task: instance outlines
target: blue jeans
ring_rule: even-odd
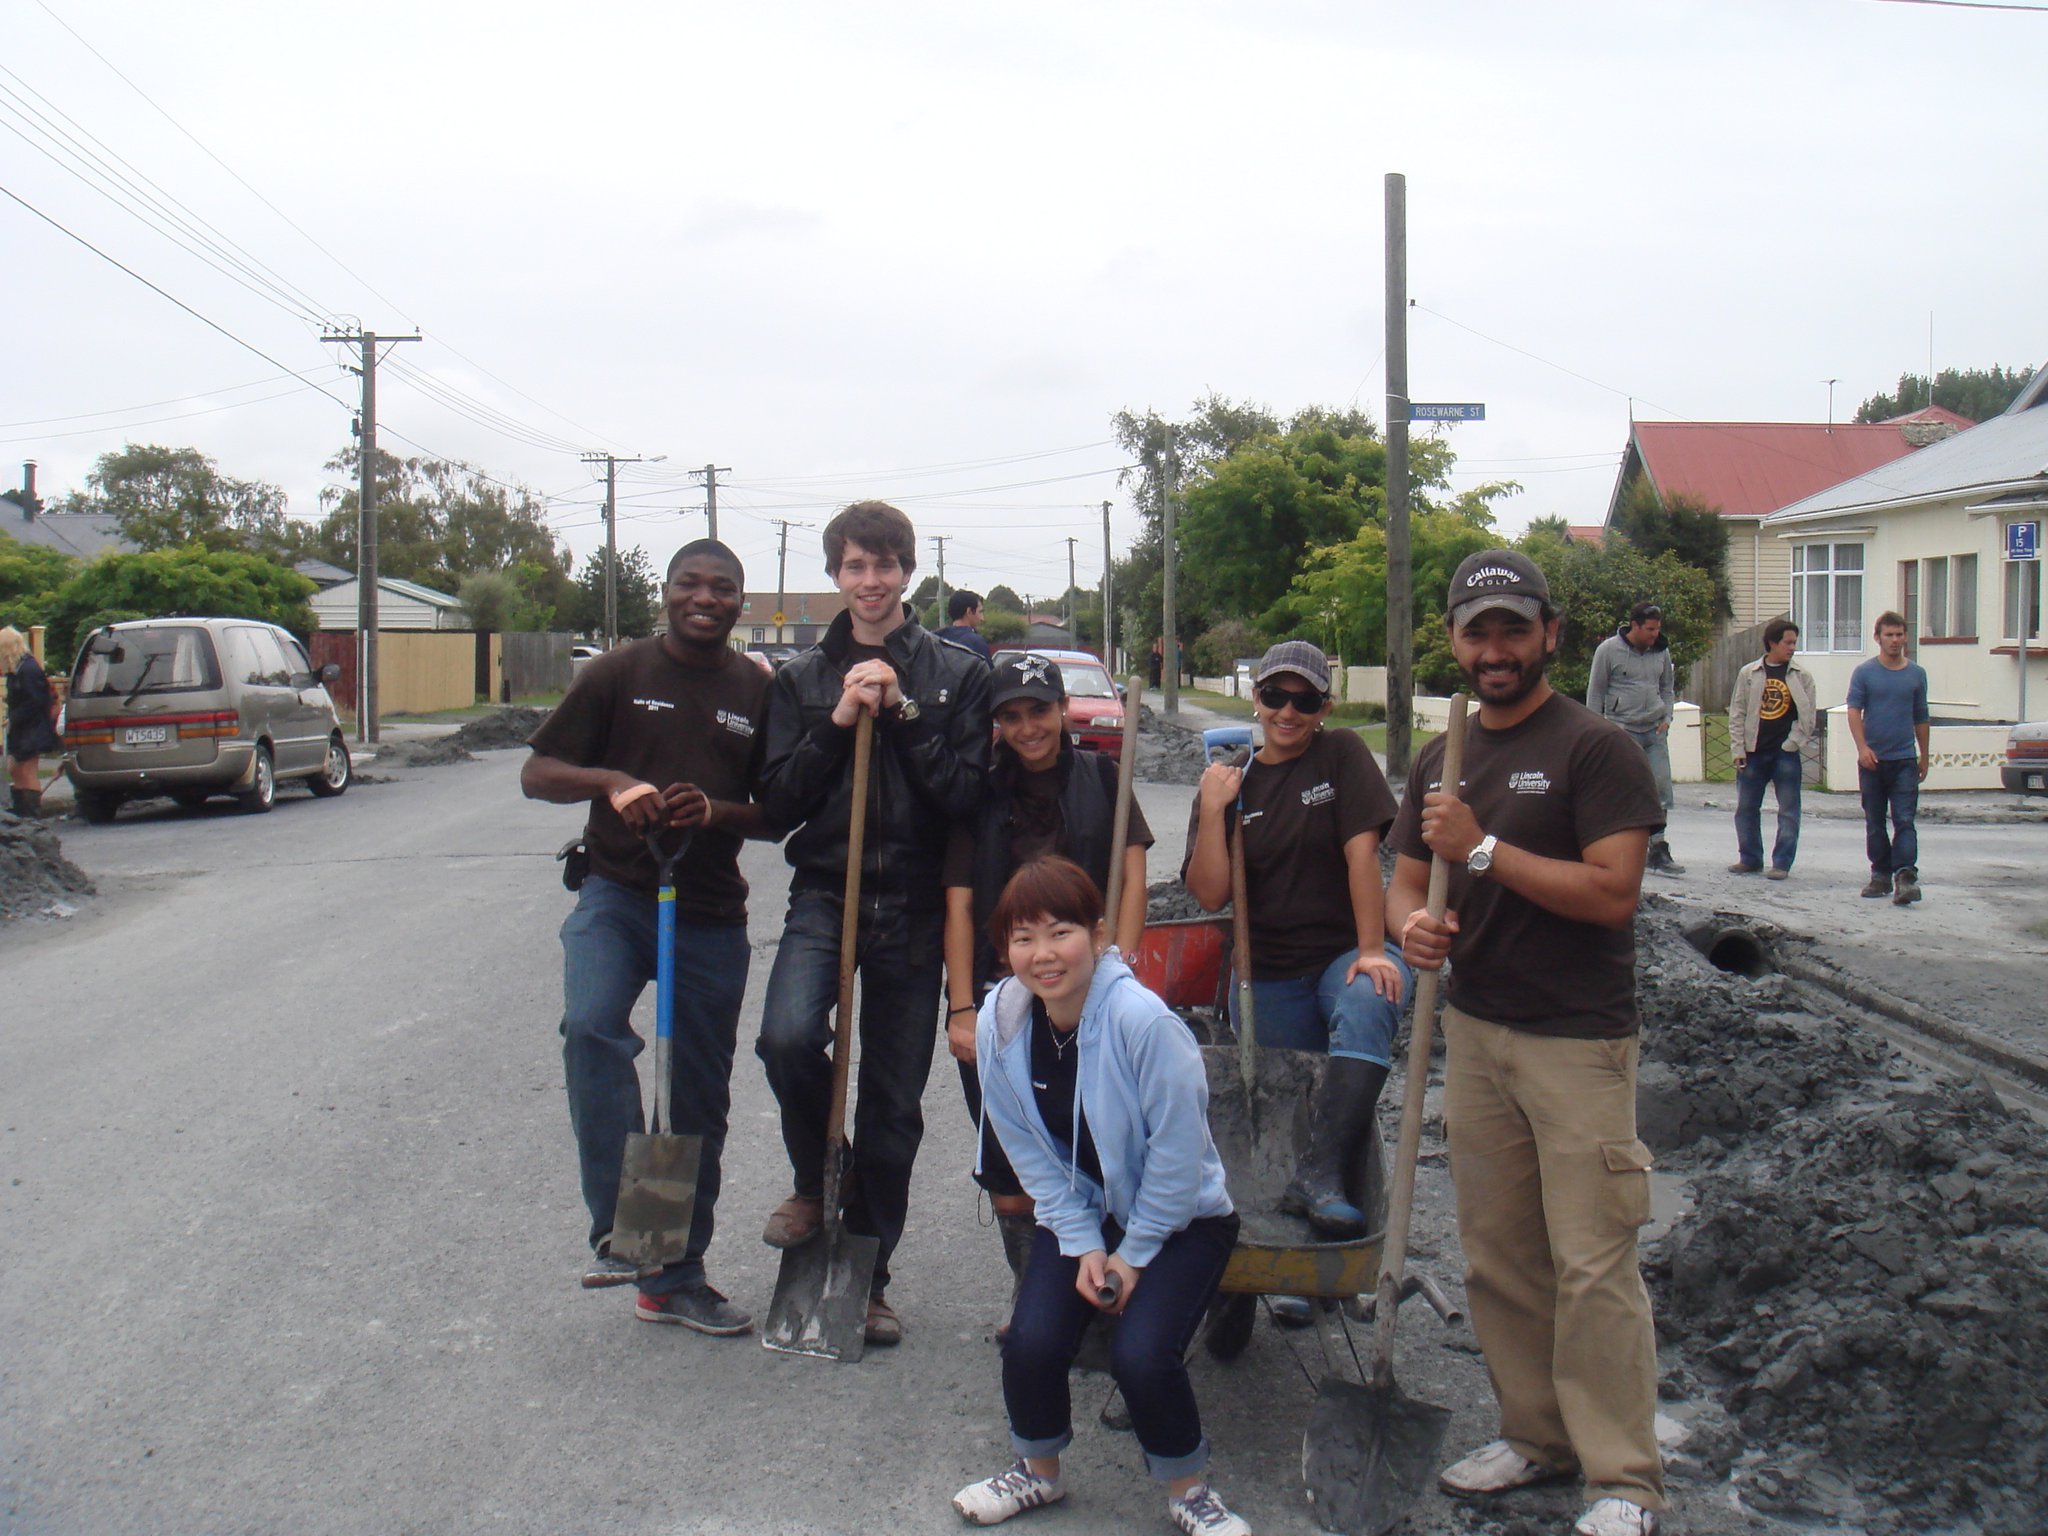
[[[1387,1002],[1364,974],[1347,986],[1344,977],[1359,953],[1355,948],[1336,957],[1316,976],[1252,982],[1257,1044],[1266,1047],[1321,1052],[1390,1066],[1392,1047],[1402,1009],[1413,995],[1414,975],[1396,945],[1390,941],[1384,950],[1402,976],[1401,1004]],[[1236,990],[1231,988],[1230,1017],[1234,1028],[1237,1021]]]
[[[879,1296],[889,1280],[889,1260],[905,1226],[911,1173],[923,1130],[921,1100],[933,1060],[941,979],[943,911],[907,911],[896,903],[867,901],[861,908],[856,948],[860,987],[858,1088],[852,1139],[856,1155],[845,1186],[844,1217],[848,1230],[880,1239],[872,1290]],[[842,901],[836,894],[794,892],[766,991],[762,1029],[755,1048],[778,1100],[796,1193],[821,1195],[832,1082],[831,1051],[837,991]]]
[[[1919,779],[1917,758],[1881,760],[1875,770],[1859,767],[1859,791],[1866,824],[1866,852],[1873,876],[1888,876],[1903,868],[1917,868],[1917,832],[1915,823]],[[1887,835],[1887,814],[1891,826]]]
[[[1754,869],[1762,865],[1761,808],[1766,785],[1774,786],[1777,809],[1776,833],[1771,862],[1776,869],[1789,870],[1794,862],[1801,820],[1801,758],[1798,752],[1781,748],[1751,752],[1737,771],[1737,803],[1735,818],[1739,862]]]
[[[1199,1474],[1211,1456],[1183,1358],[1218,1288],[1239,1228],[1237,1215],[1198,1218],[1166,1240],[1149,1266],[1145,1267],[1111,1338],[1111,1372],[1123,1395],[1151,1475],[1162,1481]],[[1097,1308],[1076,1291],[1079,1260],[1062,1256],[1054,1232],[1038,1227],[1011,1321],[1002,1344],[1004,1394],[1014,1451],[1022,1457],[1049,1458],[1059,1455],[1072,1439],[1069,1370]],[[1112,1253],[1122,1236],[1113,1223],[1105,1223],[1105,1238]]]
[[[656,971],[656,901],[650,896],[591,874],[559,931],[564,951],[563,1057],[568,1098],[593,1249],[609,1236],[613,1224],[626,1136],[647,1129],[635,1061],[646,1044],[631,1027],[630,1012]],[[728,1118],[737,1024],[749,970],[750,952],[745,925],[707,926],[678,919],[670,1096],[673,1133],[703,1138],[694,1213],[684,1257],[641,1283],[643,1292],[664,1294],[705,1284],[703,1256],[711,1241]]]
[[[1646,731],[1623,727],[1626,732],[1645,752],[1656,784],[1661,806],[1668,811],[1674,807],[1675,801],[1669,751],[1669,733],[1652,728]]]

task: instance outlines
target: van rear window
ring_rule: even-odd
[[[78,662],[70,695],[75,698],[218,689],[222,681],[210,633],[201,627],[166,625],[92,634]]]

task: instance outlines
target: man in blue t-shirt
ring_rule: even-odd
[[[1861,895],[1875,899],[1888,895],[1900,906],[1921,899],[1917,878],[1916,794],[1929,769],[1928,681],[1924,669],[1906,658],[1907,630],[1903,616],[1887,610],[1873,626],[1880,654],[1855,668],[1847,691],[1847,721],[1857,749],[1861,800],[1866,822],[1866,848],[1872,875]]]

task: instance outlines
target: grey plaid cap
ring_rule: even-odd
[[[1276,644],[1265,653],[1255,674],[1254,683],[1262,683],[1279,673],[1294,673],[1306,679],[1322,692],[1329,693],[1331,686],[1328,659],[1322,648],[1309,641],[1291,640]]]

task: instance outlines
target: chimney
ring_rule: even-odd
[[[37,462],[33,460],[24,461],[22,468],[22,501],[25,520],[32,521],[36,516],[40,506],[36,491],[36,480]]]

